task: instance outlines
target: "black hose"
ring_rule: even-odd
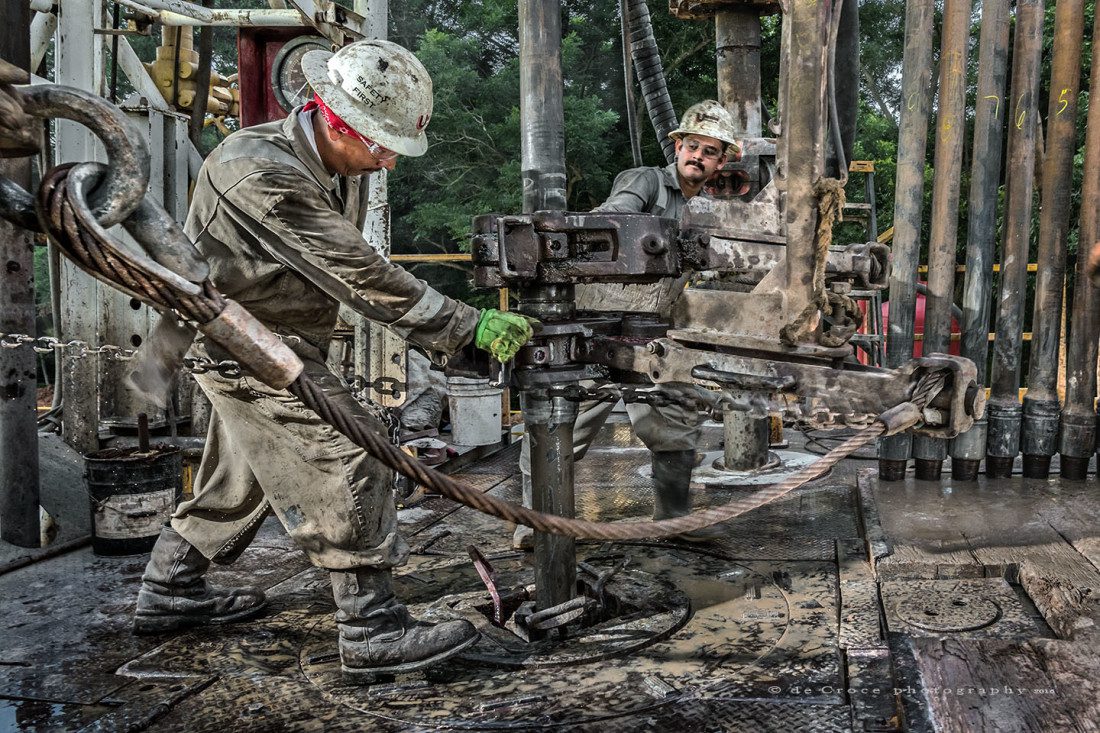
[[[667,162],[672,163],[675,158],[675,143],[667,135],[677,127],[676,114],[668,90],[658,49],[654,39],[650,14],[645,0],[627,0],[629,11],[627,21],[630,28],[631,53],[637,78],[650,119]]]
[[[836,60],[839,27],[844,5],[838,2],[834,4],[834,15],[830,23],[828,56],[827,61],[828,115],[833,144],[833,152],[836,160],[837,170],[836,178],[847,181],[848,165],[845,153],[837,103]]]
[[[626,0],[620,0],[621,31],[626,115],[631,146],[633,165],[638,168],[643,165],[643,160],[637,126],[637,117],[634,105],[634,75],[631,57],[631,29],[630,16]]]

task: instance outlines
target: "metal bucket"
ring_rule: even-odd
[[[114,556],[140,554],[151,550],[164,523],[168,520],[182,494],[182,453],[180,448],[161,444],[152,444],[145,450],[138,448],[111,448],[90,453],[85,458],[84,480],[91,502],[93,552],[98,555]]]
[[[474,379],[458,377],[453,377],[448,380],[448,399],[453,442],[458,445],[473,446],[490,445],[501,441],[501,431],[502,389],[490,386],[488,379]]]

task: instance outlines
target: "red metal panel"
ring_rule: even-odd
[[[238,33],[238,81],[240,92],[240,116],[242,128],[284,118],[287,114],[276,100],[271,84],[271,74],[274,58],[284,44],[296,37],[316,34],[313,29],[306,27],[241,27]]]

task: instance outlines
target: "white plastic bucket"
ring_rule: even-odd
[[[448,399],[453,442],[458,445],[475,446],[494,444],[501,440],[501,428],[502,388],[490,386],[488,379],[477,379],[458,377],[451,377],[448,381]]]

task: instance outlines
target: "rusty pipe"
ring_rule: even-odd
[[[962,297],[961,338],[961,355],[978,365],[979,385],[987,384],[985,367],[988,356],[988,337],[998,193],[1000,182],[1010,17],[1010,0],[983,0],[977,90],[970,186],[968,201],[968,223],[966,253],[966,272]],[[987,422],[982,416],[972,428],[956,437],[951,443],[952,477],[957,480],[975,480],[986,448]]]
[[[1018,393],[1020,381],[1023,321],[1027,282],[1027,266],[1032,215],[1032,206],[1044,13],[1042,0],[1018,0],[1016,31],[1013,55],[1012,88],[1008,109],[1009,121],[1008,160],[1000,288],[998,293],[997,332],[994,346],[990,398],[987,410],[989,429],[986,450],[986,475],[1000,477],[1010,476],[1019,445],[1022,410]]]
[[[760,137],[762,129],[761,112],[760,69],[761,27],[759,13],[754,9],[746,7],[721,11],[715,15],[716,51],[718,90],[718,100],[732,115],[735,126],[734,134],[739,137]]]
[[[36,355],[30,347],[0,350],[0,497],[0,540],[21,547],[36,548],[40,546],[39,503],[40,499],[39,460],[36,418]],[[35,289],[33,241],[29,232],[14,224],[0,221],[0,253],[6,266],[0,272],[0,332],[35,334]],[[24,3],[9,4],[8,31],[0,42],[0,57],[7,58],[25,72],[30,64],[29,30],[30,10]],[[11,176],[11,186],[21,190],[31,184],[31,167],[29,157],[0,160],[0,176]],[[8,66],[13,76],[22,77],[20,72]]]
[[[1060,407],[1057,392],[1057,370],[1069,221],[1073,161],[1077,146],[1076,123],[1084,26],[1084,0],[1057,0],[1055,21],[1054,44],[1047,123],[1047,138],[1042,175],[1037,277],[1032,323],[1032,338],[1027,393],[1024,398],[1021,447],[1025,477],[1048,478],[1051,458],[1057,449]]]
[[[929,245],[928,290],[924,328],[924,354],[946,353],[949,346],[956,263],[957,215],[961,185],[961,168],[965,127],[967,49],[971,6],[970,0],[945,0],[941,44],[939,83],[939,107],[937,116],[934,161],[935,175],[931,202],[932,208]],[[947,454],[946,440],[914,435],[912,449],[918,480],[938,480]]]
[[[1065,406],[1062,411],[1059,447],[1062,477],[1071,480],[1083,480],[1096,443],[1097,418],[1094,409],[1096,390],[1097,341],[1100,324],[1100,291],[1088,280],[1086,251],[1100,238],[1100,105],[1090,105],[1088,111],[1079,231],[1080,249],[1076,269],[1073,305],[1067,349],[1067,374]],[[1100,74],[1092,73],[1090,80],[1090,99],[1100,99]],[[1093,38],[1100,38],[1100,13],[1094,19]]]
[[[903,104],[901,108],[895,193],[894,232],[890,281],[890,314],[886,353],[886,367],[898,368],[912,359],[916,295],[916,283],[920,245],[920,230],[923,210],[924,176],[927,134],[931,103],[932,55],[933,26],[935,5],[933,0],[909,0],[906,4],[905,46],[902,69]],[[911,435],[904,433],[881,439],[879,449],[879,473],[882,480],[900,480],[904,477],[911,446]]]

